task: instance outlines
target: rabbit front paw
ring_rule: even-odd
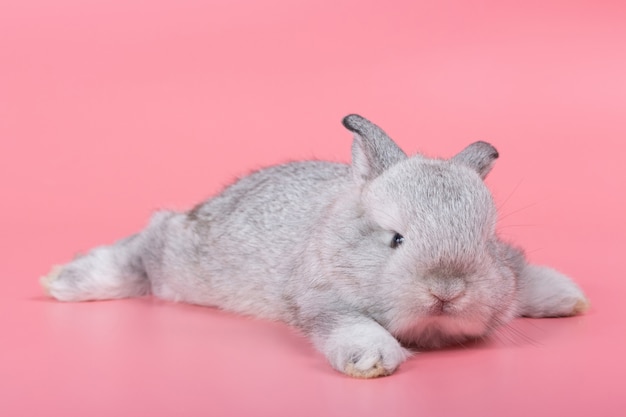
[[[340,326],[334,329],[324,343],[323,350],[331,364],[334,368],[352,377],[361,378],[373,378],[388,375],[394,372],[400,364],[410,356],[410,352],[401,346],[399,342],[388,332],[377,323],[372,321],[367,321]]]

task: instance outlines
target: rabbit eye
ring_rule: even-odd
[[[391,242],[390,246],[395,249],[396,248],[401,245],[404,241],[404,237],[400,234],[399,233],[395,233]]]

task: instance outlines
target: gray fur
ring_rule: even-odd
[[[465,164],[478,172],[480,176],[484,179],[490,171],[492,169],[494,161],[499,157],[499,154],[495,148],[489,143],[478,141],[479,142],[472,143],[453,158],[456,161]]]
[[[407,158],[406,154],[392,141],[382,129],[368,120],[356,114],[352,114],[345,117],[342,122],[345,127],[355,134],[352,149],[352,160],[353,174],[357,183],[369,181],[375,178],[393,165]]]
[[[231,311],[290,323],[305,332],[336,369],[356,377],[372,377],[391,373],[410,355],[405,346],[435,347],[480,337],[519,315],[548,316],[577,314],[588,306],[582,291],[570,280],[556,271],[527,264],[521,251],[501,241],[495,234],[496,210],[490,193],[482,181],[497,157],[497,150],[485,142],[474,143],[449,160],[429,159],[419,155],[410,158],[377,126],[358,115],[349,115],[342,122],[354,134],[352,166],[327,162],[297,162],[266,168],[244,178],[188,213],[157,212],[144,232],[110,246],[96,248],[87,255],[53,271],[41,281],[52,296],[65,301],[130,297],[151,293],[163,299],[217,307]],[[396,249],[391,244],[397,232],[405,239]]]

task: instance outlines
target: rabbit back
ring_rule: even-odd
[[[350,189],[350,171],[346,164],[313,161],[290,163],[260,170],[239,180],[219,194],[186,213],[160,212],[155,215],[143,236],[148,246],[146,268],[151,280],[153,293],[162,298],[196,304],[216,306],[241,313],[293,322],[297,287],[290,282],[297,279],[298,266],[305,255],[310,237],[314,235],[318,224],[338,196]]]

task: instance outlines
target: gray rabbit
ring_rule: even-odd
[[[499,154],[493,146],[484,142],[473,143],[449,160],[431,159],[418,155],[409,158],[379,127],[357,114],[345,117],[342,124],[354,134],[351,165],[314,161],[289,163],[264,169],[243,178],[218,195],[184,213],[162,211],[155,214],[145,230],[109,246],[99,247],[42,277],[43,286],[51,296],[62,301],[100,300],[153,294],[162,299],[211,306],[263,318],[287,322],[303,331],[336,369],[351,376],[366,378],[389,375],[411,354],[409,349],[432,348],[480,338],[517,316],[545,317],[568,316],[584,312],[589,304],[584,294],[572,280],[553,269],[527,264],[522,251],[498,239],[495,228],[497,215],[492,196],[483,181]]]

